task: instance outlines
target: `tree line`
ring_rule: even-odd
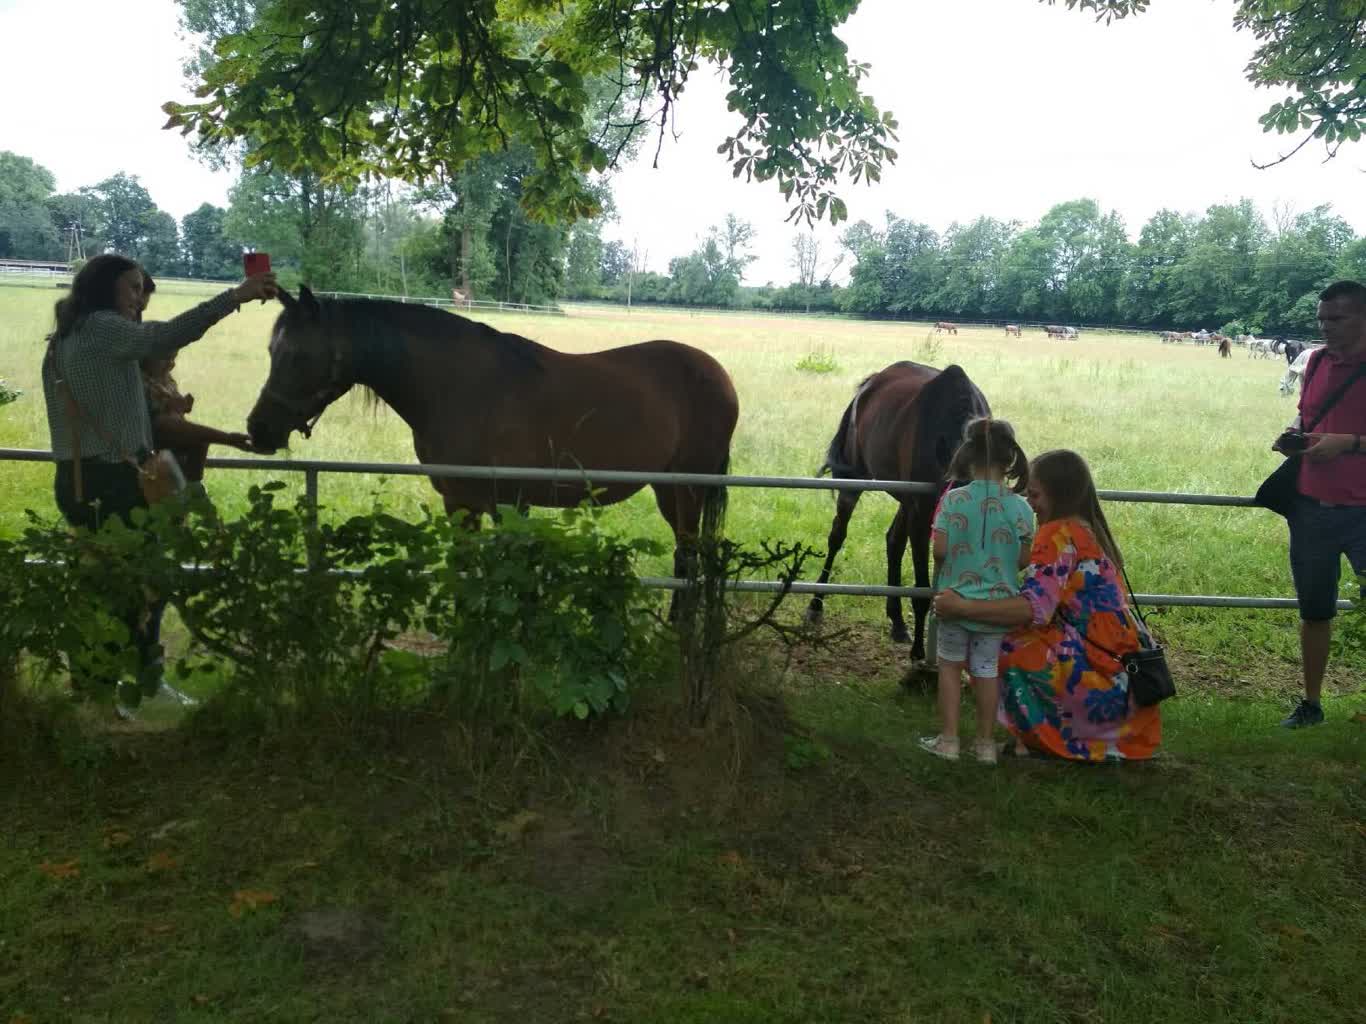
[[[922,223],[889,214],[882,229],[861,221],[845,231],[842,243],[855,261],[848,286],[835,299],[840,310],[874,316],[978,318],[1135,325],[1162,329],[1209,328],[1251,333],[1302,334],[1314,332],[1317,293],[1336,278],[1366,279],[1366,241],[1326,204],[1302,212],[1278,205],[1268,223],[1250,199],[1210,206],[1202,216],[1165,209],[1153,214],[1132,243],[1119,216],[1087,198],[1056,204],[1032,227],[982,216],[969,224],[953,224],[941,235]]]
[[[1087,198],[1058,203],[1032,225],[984,217],[937,232],[930,225],[888,212],[881,227],[859,220],[829,249],[811,232],[790,230],[789,282],[756,286],[743,281],[757,240],[754,225],[732,214],[706,232],[691,252],[669,259],[665,273],[648,270],[649,250],[602,237],[614,214],[609,180],[592,183],[603,215],[566,225],[530,220],[519,197],[531,157],[516,150],[484,156],[446,185],[421,189],[390,185],[341,188],[314,177],[258,167],[243,169],[224,208],[205,203],[178,221],[159,208],[136,176],[122,173],[69,193],[57,193],[52,173],[28,157],[0,151],[0,258],[67,259],[79,241],[86,255],[111,249],[139,258],[154,276],[229,279],[238,274],[244,245],[268,251],[287,282],[301,279],[320,289],[443,297],[455,286],[473,297],[540,304],[562,299],[835,312],[875,317],[1049,321],[1282,334],[1313,334],[1317,292],[1337,277],[1366,278],[1366,241],[1326,204],[1301,211],[1278,205],[1267,220],[1250,200],[1211,206],[1201,215],[1161,209],[1131,242],[1120,217]],[[847,284],[832,280],[846,266]]]

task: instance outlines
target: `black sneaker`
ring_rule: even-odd
[[[1320,703],[1302,698],[1289,716],[1280,723],[1282,727],[1294,729],[1321,724],[1324,720],[1324,713]]]

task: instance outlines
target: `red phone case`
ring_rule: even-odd
[[[249,277],[253,275],[270,271],[270,258],[268,253],[255,252],[243,254],[243,262],[245,275]]]

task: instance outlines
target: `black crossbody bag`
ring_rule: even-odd
[[[1261,484],[1254,498],[1256,504],[1287,518],[1292,514],[1298,496],[1298,480],[1302,453],[1287,455],[1282,463]],[[1323,404],[1311,421],[1303,423],[1303,433],[1311,433],[1366,372],[1366,364],[1362,364]],[[1311,371],[1317,368],[1320,357],[1315,357],[1306,368],[1302,389],[1308,386]]]

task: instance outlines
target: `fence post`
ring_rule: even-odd
[[[316,566],[317,538],[316,531],[318,523],[318,485],[319,473],[316,468],[310,467],[305,470],[305,514],[308,533],[309,537],[307,545],[307,560],[310,567]]]

